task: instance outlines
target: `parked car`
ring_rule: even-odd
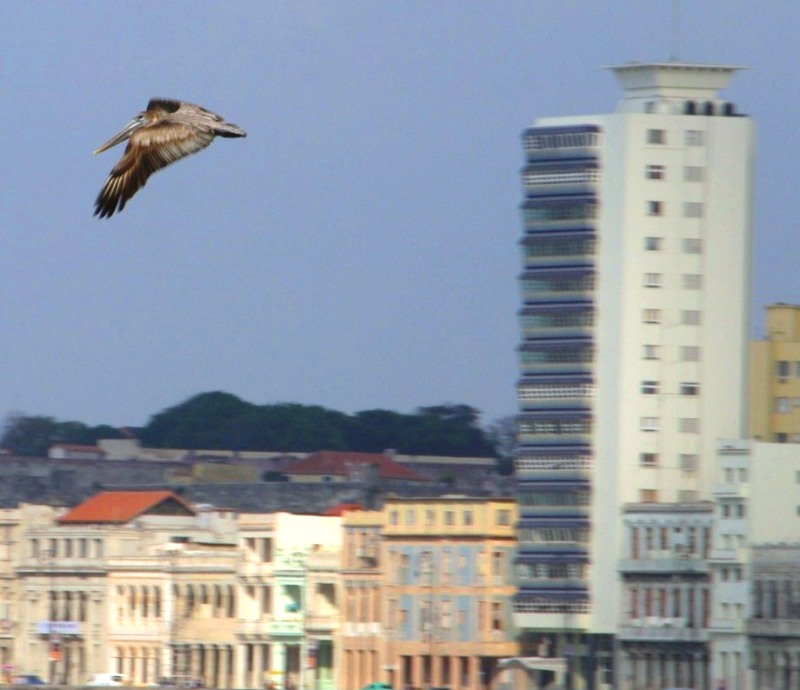
[[[11,681],[11,685],[45,685],[48,684],[37,675],[33,674],[21,674],[12,676]]]
[[[114,673],[99,673],[93,675],[87,683],[86,686],[101,687],[110,687],[121,686],[125,684],[124,677],[122,674]]]
[[[365,686],[362,690],[393,690],[391,685],[387,683],[379,682],[372,682]]]

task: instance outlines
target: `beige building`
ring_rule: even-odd
[[[800,443],[800,305],[794,305],[778,303],[766,307],[765,338],[750,342],[749,384],[750,388],[748,430],[749,437],[766,442],[791,443]]]
[[[512,623],[512,599],[515,592],[513,564],[516,543],[513,530],[517,520],[517,505],[512,499],[487,499],[456,496],[423,499],[389,498],[381,513],[347,513],[345,519],[343,562],[344,613],[342,646],[344,655],[339,682],[340,690],[356,690],[371,682],[386,682],[395,687],[429,688],[446,686],[455,690],[476,690],[490,686],[496,679],[501,659],[519,654],[516,632]]]

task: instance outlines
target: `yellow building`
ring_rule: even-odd
[[[748,436],[767,442],[790,443],[800,443],[800,305],[780,304],[769,305],[766,309],[765,339],[750,342]]]
[[[343,585],[345,592],[340,690],[357,690],[370,682],[386,682],[397,688],[428,688],[445,686],[454,690],[479,690],[490,687],[496,678],[499,660],[519,654],[518,640],[512,622],[512,601],[515,591],[513,567],[517,505],[513,499],[447,496],[432,498],[389,498],[380,513],[345,514]]]

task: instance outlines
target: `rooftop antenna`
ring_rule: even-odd
[[[680,13],[679,0],[671,0],[671,26],[670,49],[670,54],[669,58],[671,62],[675,62],[679,60],[678,53],[679,47],[680,19]]]

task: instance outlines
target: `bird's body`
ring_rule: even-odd
[[[112,170],[96,200],[94,215],[104,218],[123,210],[127,202],[146,182],[150,175],[168,165],[209,145],[216,136],[231,137],[244,137],[247,133],[236,125],[225,122],[222,117],[202,107],[181,101],[166,99],[151,99],[146,110],[142,112],[110,140],[93,152],[97,154],[110,148],[127,139],[128,143],[122,158]]]

